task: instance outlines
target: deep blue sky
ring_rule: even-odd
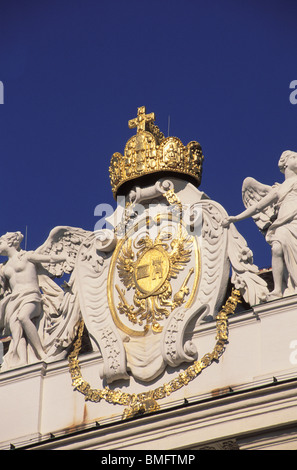
[[[0,233],[28,228],[28,249],[34,249],[44,242],[53,226],[70,225],[92,230],[98,218],[94,216],[94,207],[101,202],[114,203],[109,182],[108,169],[111,155],[117,151],[123,152],[125,143],[134,132],[128,129],[127,121],[136,116],[137,107],[145,105],[148,112],[156,112],[156,123],[166,135],[169,114],[171,135],[178,136],[185,144],[194,139],[201,143],[205,157],[201,189],[225,207],[231,215],[242,211],[241,186],[245,176],[253,176],[263,183],[272,184],[283,179],[277,168],[278,157],[284,149],[297,150],[297,106],[290,103],[290,82],[297,79],[297,2],[286,0],[217,0],[213,1],[191,0],[107,0],[58,0],[28,1],[0,0],[0,79],[4,85],[5,102],[0,107],[0,141],[1,175]],[[270,265],[270,250],[251,219],[236,225],[254,252],[256,264],[262,267]]]

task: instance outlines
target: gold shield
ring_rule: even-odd
[[[162,247],[153,247],[145,251],[140,257],[134,269],[135,285],[139,291],[143,294],[143,298],[153,295],[157,295],[160,289],[166,280],[168,275],[170,264],[168,255]]]

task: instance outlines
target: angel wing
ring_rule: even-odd
[[[3,271],[3,269],[5,265],[7,262],[5,262],[0,264],[0,300],[1,300],[9,289],[8,283]]]
[[[272,190],[271,186],[262,184],[253,178],[249,177],[243,181],[242,190],[242,196],[243,202],[245,207],[248,208],[253,205],[260,201]],[[272,223],[275,219],[277,215],[277,210],[275,204],[271,204],[261,211],[252,217],[258,227],[263,234],[265,234]]]
[[[134,265],[133,259],[134,255],[132,249],[132,240],[129,238],[122,248],[118,261],[117,265],[119,277],[128,290],[134,285],[133,279]]]
[[[91,232],[85,230],[80,228],[65,226],[58,226],[52,229],[45,243],[35,250],[35,254],[42,255],[67,255],[67,259],[64,261],[52,263],[41,263],[42,266],[51,277],[60,277],[65,273],[70,274],[73,270],[77,253],[82,243]]]

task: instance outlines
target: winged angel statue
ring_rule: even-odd
[[[8,349],[4,357],[1,371],[49,358],[53,360],[61,359],[76,334],[76,324],[79,319],[80,311],[74,287],[75,277],[71,276],[64,291],[53,279],[72,273],[76,260],[78,251],[87,240],[94,236],[93,232],[89,232],[79,228],[67,227],[56,227],[50,233],[45,243],[34,252],[21,250],[20,246],[23,236],[20,232],[10,232],[0,237],[0,255],[9,257],[7,261],[0,266],[0,335],[12,337]]]
[[[228,227],[230,223],[234,223],[250,217],[252,217],[260,230],[264,235],[267,242],[271,245],[272,253],[272,270],[274,282],[274,289],[268,296],[268,300],[292,294],[297,292],[297,153],[289,150],[282,152],[278,165],[281,172],[285,174],[285,179],[283,183],[271,186],[262,184],[250,177],[244,180],[242,188],[242,194],[243,200],[246,210],[236,216],[229,217],[223,221],[223,226]]]

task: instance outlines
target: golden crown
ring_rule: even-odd
[[[128,121],[129,128],[137,128],[137,134],[133,136],[127,141],[123,155],[117,152],[112,155],[109,171],[113,194],[115,198],[120,187],[127,182],[149,174],[161,172],[172,172],[186,175],[194,179],[198,187],[201,181],[203,156],[201,147],[199,143],[195,141],[191,141],[185,147],[177,137],[165,137],[158,127],[154,124],[155,118],[155,113],[146,114],[146,108],[143,106],[138,109],[137,118]]]

